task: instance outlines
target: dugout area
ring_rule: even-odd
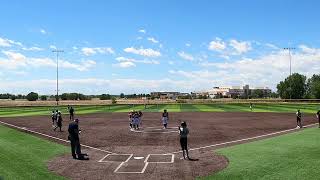
[[[160,179],[194,179],[195,177],[208,175],[227,167],[228,163],[228,159],[223,156],[215,154],[212,150],[216,148],[239,143],[245,143],[254,139],[246,139],[268,134],[275,135],[282,134],[277,132],[285,131],[283,133],[289,132],[296,127],[295,113],[251,113],[227,112],[223,113],[203,112],[184,112],[182,113],[170,113],[169,130],[162,130],[161,121],[161,113],[144,113],[142,124],[141,132],[130,131],[127,113],[106,113],[82,115],[76,117],[80,119],[80,127],[82,131],[80,139],[81,143],[88,146],[82,150],[90,155],[90,161],[83,161],[73,160],[70,154],[54,158],[48,164],[48,168],[60,175],[76,179]],[[69,122],[68,117],[64,115],[63,132],[56,132],[51,129],[51,120],[49,116],[37,116],[30,117],[0,118],[0,121],[20,127],[22,131],[33,132],[38,132],[49,136],[45,137],[36,133],[35,135],[68,145],[67,143],[60,140],[66,140],[67,136],[67,125]],[[188,141],[191,157],[199,159],[198,161],[185,161],[180,159],[181,157],[178,134],[175,129],[181,121],[186,121],[190,130],[190,135]],[[307,115],[303,117],[304,126],[316,123],[316,119],[311,115]],[[270,137],[268,136],[262,136],[261,138]]]

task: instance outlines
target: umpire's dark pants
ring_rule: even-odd
[[[71,137],[71,152],[73,157],[75,158],[77,153],[78,157],[81,156],[81,148],[79,139],[72,139]]]

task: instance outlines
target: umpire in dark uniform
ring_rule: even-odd
[[[79,124],[78,126],[79,121],[80,120],[76,119],[74,121],[69,124],[68,131],[69,133],[68,140],[70,140],[71,144],[71,152],[74,159],[77,159],[77,155],[79,160],[83,159],[83,155],[81,153],[81,148],[79,138],[79,132],[80,134],[81,130],[79,130]]]

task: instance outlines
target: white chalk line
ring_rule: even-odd
[[[103,157],[103,158],[98,161],[98,162],[117,162],[115,161],[110,161],[106,160],[106,161],[104,159],[111,155],[122,156],[127,156],[129,157],[125,160],[127,161],[123,161],[125,162],[129,161],[129,159],[134,155],[132,154],[107,154],[107,155]]]
[[[297,130],[296,128],[292,128],[292,129],[285,130],[258,136],[247,138],[226,142],[216,144],[194,148],[189,149],[189,151],[192,151],[202,149],[210,148],[218,146],[230,144],[239,142],[251,140],[274,135],[283,133]],[[69,143],[69,141],[59,138],[45,134],[31,130],[30,130],[25,127],[21,127],[11,124],[1,121],[0,122],[0,123],[12,127],[26,131],[43,136],[53,139]],[[116,153],[115,153],[101,149],[86,145],[82,144],[80,145],[82,146],[99,151],[108,153],[109,154],[118,154]],[[183,152],[181,151],[175,151],[177,152],[166,153],[162,155],[164,155],[175,154]],[[313,124],[306,125],[303,127],[308,127],[313,126],[318,124],[319,123],[315,123]],[[121,165],[122,166],[125,162],[122,162]],[[125,172],[120,172],[123,173],[127,173]],[[147,161],[146,165],[148,163]]]
[[[119,171],[120,168],[132,158],[132,154],[126,161],[120,163],[114,171],[114,173],[125,174],[143,174],[150,163],[151,164],[169,164],[174,163],[174,161],[175,155],[173,154],[148,154],[144,161],[143,160],[144,165],[141,171]],[[171,158],[170,162],[150,162],[147,160],[151,157],[149,156],[154,156],[152,155],[157,156],[166,156],[170,155],[171,157]],[[119,155],[129,155],[127,154],[116,154]],[[106,161],[100,161],[103,162],[108,162]]]
[[[173,128],[175,127],[169,127],[165,129],[157,127],[144,127],[140,130],[130,129],[130,131],[137,133],[149,133],[147,134],[155,133],[159,134],[164,133],[162,134],[169,133],[177,133],[180,131],[176,130],[170,130],[172,129],[176,129],[179,127]],[[147,132],[147,129],[151,129],[149,130]],[[161,132],[162,131],[164,132]]]
[[[36,134],[46,137],[57,140],[64,142],[69,143],[69,141],[59,138],[52,136],[42,133],[28,129],[25,127],[21,127],[8,123],[1,121],[0,122],[0,123],[8,126],[13,127],[17,129],[19,129]],[[93,147],[88,145],[82,144],[81,145],[81,146],[91,149],[92,149],[103,152],[111,154],[115,154],[115,153],[105,150]]]
[[[203,146],[201,147],[188,149],[188,151],[192,151],[202,149],[210,148],[218,146],[230,144],[239,142],[251,140],[274,135],[283,133],[298,130],[295,128],[291,128],[293,129],[284,130],[276,132],[263,135],[261,135],[253,137],[241,139],[227,142],[220,143],[211,145]],[[308,127],[313,126],[319,124],[317,123],[313,123],[315,124],[311,124],[303,126],[304,127]],[[182,153],[181,149],[180,151],[179,151],[168,153],[165,154],[173,154]]]

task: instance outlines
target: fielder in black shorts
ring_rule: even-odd
[[[187,155],[188,160],[190,160],[188,151],[187,142],[187,137],[189,133],[189,130],[188,130],[186,122],[182,122],[180,128],[179,126],[180,142],[183,153],[183,159],[186,159],[185,154]]]

